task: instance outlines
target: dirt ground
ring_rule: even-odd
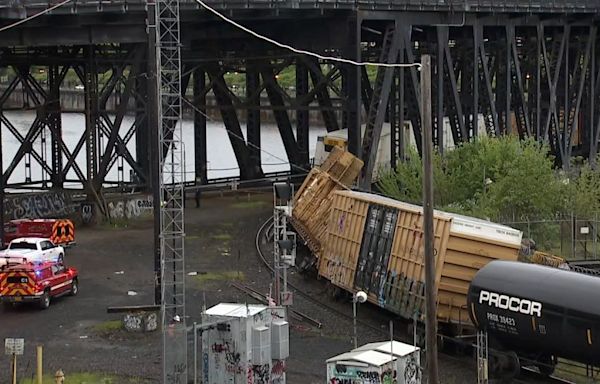
[[[32,377],[35,371],[35,345],[44,345],[44,366],[47,374],[63,368],[68,378],[69,372],[99,372],[122,377],[118,381],[129,382],[126,378],[136,378],[136,382],[159,382],[161,368],[159,332],[139,334],[115,330],[113,325],[120,315],[106,313],[109,306],[153,304],[153,286],[152,221],[146,220],[115,226],[105,225],[77,229],[77,246],[67,251],[65,260],[80,270],[80,292],[78,296],[61,298],[53,301],[49,309],[42,311],[33,306],[3,309],[0,313],[0,340],[9,337],[22,337],[26,339],[25,354],[19,363],[20,377]],[[245,295],[229,285],[231,280],[240,280],[262,292],[269,292],[269,274],[258,260],[254,246],[256,231],[272,213],[272,195],[247,195],[204,197],[200,209],[190,200],[186,209],[186,268],[188,272],[198,272],[197,276],[187,276],[187,322],[199,321],[204,301],[207,307],[223,302],[254,302]],[[352,348],[352,323],[298,298],[296,308],[321,321],[324,327],[317,329],[296,320],[291,319],[290,352],[287,369],[287,381],[291,384],[324,383],[326,377],[325,360]],[[440,367],[444,384],[477,382],[473,358],[441,356]],[[360,305],[359,318],[381,328],[381,333],[359,325],[359,344],[385,340],[390,315],[370,305]],[[293,272],[291,279],[325,300],[325,283]],[[8,382],[9,360],[3,353],[0,357],[0,383]],[[352,313],[350,301],[332,302],[340,309]],[[394,326],[397,330],[407,325],[395,318]],[[132,290],[136,295],[127,295]]]

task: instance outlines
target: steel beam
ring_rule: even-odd
[[[150,128],[148,118],[148,113],[149,108],[148,101],[148,87],[147,80],[142,76],[135,79],[135,90],[134,94],[136,109],[136,116],[134,124],[129,131],[135,133],[135,143],[136,153],[135,162],[143,174],[134,173],[137,179],[137,184],[147,186],[148,178],[150,174]],[[126,144],[128,140],[124,140],[121,150],[127,150]]]
[[[246,65],[246,102],[248,106],[246,113],[247,141],[250,158],[251,166],[255,175],[259,176],[263,175],[262,166],[261,139],[261,123],[260,108],[261,104],[260,89],[261,89],[259,63],[249,60]]]
[[[542,42],[542,54],[544,63],[548,89],[550,97],[549,106],[545,120],[544,131],[544,141],[549,141],[549,132],[552,121],[554,121],[556,131],[558,132],[560,121],[557,106],[557,88],[559,79],[566,45],[570,35],[570,26],[565,24],[557,54],[552,60],[556,60],[556,65],[551,68],[550,60],[547,49],[545,39]],[[554,69],[554,73],[552,73],[552,69]],[[560,144],[558,148],[562,148]]]
[[[394,67],[379,67],[367,115],[366,125],[362,143],[362,149],[361,154],[364,164],[363,171],[361,177],[361,186],[363,189],[370,190],[374,170],[376,165],[376,161],[383,123],[385,118],[394,72]],[[401,32],[397,30],[399,22],[388,24],[383,38],[382,51],[380,57],[380,62],[384,62],[390,64],[397,62],[400,46]]]
[[[337,118],[333,108],[331,98],[328,91],[328,87],[331,83],[334,72],[333,70],[328,73],[327,76],[324,75],[318,59],[311,57],[304,57],[302,59],[307,66],[313,85],[315,95],[322,112],[322,116],[327,132],[331,132],[339,130],[339,126]]]
[[[98,69],[96,65],[95,50],[94,46],[90,46],[85,49],[89,60],[85,66],[84,75],[84,89],[86,98],[85,103],[85,109],[86,127],[84,137],[85,137],[86,153],[87,177],[87,182],[85,187],[88,191],[88,198],[94,190],[94,182],[97,176],[98,158],[97,134],[98,130],[98,121],[99,117],[98,108]]]
[[[514,111],[519,131],[520,138],[531,137],[532,131],[529,116],[529,111],[527,105],[527,95],[525,90],[521,68],[521,64],[518,52],[514,26],[508,25],[506,28],[506,33],[508,48],[511,52],[512,62],[511,64],[514,64],[514,70],[513,83],[516,83],[516,91],[514,97]]]
[[[404,84],[404,88],[406,91],[405,101],[407,106],[407,116],[411,123],[417,151],[422,155],[422,148],[421,113],[420,115],[421,106],[420,85],[419,76],[415,67],[411,67],[404,72],[404,76],[401,80]],[[403,20],[402,24],[398,29],[401,33],[405,58],[405,63],[416,63],[412,47],[412,25],[408,24]]]
[[[246,144],[243,135],[237,115],[232,107],[233,105],[232,98],[228,89],[222,73],[217,65],[210,63],[206,68],[213,86],[212,89],[221,112],[222,119],[228,134],[240,171],[240,179],[245,180],[254,178],[254,171],[251,166],[249,149]]]
[[[475,40],[479,57],[477,65],[481,66],[480,75],[481,73],[480,83],[484,88],[482,95],[483,99],[481,104],[487,107],[485,119],[488,133],[496,136],[500,136],[500,130],[499,115],[496,108],[495,98],[495,94],[492,87],[492,75],[488,63],[488,58],[484,44],[483,31],[483,25],[476,25],[474,29],[477,36]]]
[[[348,64],[344,66],[345,75],[347,79],[347,85],[345,99],[345,109],[347,118],[348,138],[348,150],[356,156],[360,156],[361,142],[361,71],[359,67]],[[356,61],[361,61],[361,27],[362,21],[356,16],[349,18],[346,23],[346,44],[343,49],[344,57]]]
[[[445,114],[444,91],[445,84],[444,79],[444,66],[445,46],[447,45],[448,37],[448,27],[444,26],[438,26],[436,29],[437,34],[436,55],[436,65],[435,72],[437,81],[435,87],[436,91],[435,110],[435,115],[436,117],[433,125],[435,130],[432,134],[433,145],[436,147],[439,152],[443,154],[444,150],[443,146],[444,138],[444,125],[443,123]]]
[[[194,117],[194,164],[195,180],[196,184],[202,184],[206,183],[208,179],[207,170],[207,135],[206,131],[207,127],[206,108],[206,73],[201,67],[197,67],[193,73],[193,104],[195,108],[193,113]]]
[[[291,167],[293,168],[293,165],[299,165],[302,161],[300,157],[300,152],[294,136],[290,119],[287,111],[280,109],[275,109],[273,112],[286,152]],[[285,105],[284,99],[282,95],[282,91],[277,82],[273,67],[267,63],[267,64],[261,67],[261,74],[267,93],[270,103],[274,107],[280,107]]]
[[[310,169],[309,148],[309,111],[304,108],[300,108],[296,110],[296,129],[297,143],[300,153],[300,166],[305,169]],[[295,73],[296,71],[296,98],[300,107],[308,107],[309,101],[305,98],[309,91],[309,76],[307,66],[300,60],[296,60]],[[300,169],[294,169],[291,171],[303,171]],[[300,100],[304,100],[301,105]]]
[[[596,44],[597,27],[593,26],[590,29],[586,44],[585,53],[581,67],[579,70],[579,81],[578,88],[576,92],[576,99],[575,104],[573,107],[573,114],[570,122],[567,120],[564,133],[566,142],[565,147],[566,159],[563,159],[563,166],[568,166],[568,162],[571,157],[573,144],[573,136],[576,129],[583,129],[583,127],[577,127],[578,119],[581,107],[582,100],[586,83],[586,80],[592,82],[593,75],[593,69],[589,68],[592,51],[592,46]],[[579,67],[581,61],[577,60],[574,64]],[[569,110],[569,117],[571,114]],[[593,91],[593,88],[589,88]]]
[[[61,147],[62,139],[62,129],[60,105],[60,68],[55,65],[48,68],[48,78],[49,92],[48,90],[49,99],[46,103],[47,114],[46,123],[51,132],[52,164],[52,171],[51,179],[53,188],[63,188],[62,159]]]
[[[123,120],[127,111],[129,99],[131,96],[135,80],[139,73],[142,62],[144,51],[141,47],[137,47],[134,51],[132,63],[130,71],[126,81],[125,85],[117,111],[114,122],[112,125],[104,153],[101,158],[98,171],[98,176],[95,182],[95,189],[99,190],[109,170],[108,166],[114,150],[117,150],[116,144],[119,137],[119,131]]]
[[[373,91],[366,66],[361,66],[361,78],[362,98],[363,108],[367,111],[369,110],[372,98]]]

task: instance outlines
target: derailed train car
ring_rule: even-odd
[[[473,323],[478,329],[487,331],[490,338],[490,347],[497,351],[503,352],[500,356],[511,358],[513,368],[534,361],[542,373],[550,374],[555,366],[557,357],[563,358],[595,366],[600,366],[600,300],[596,297],[600,291],[600,278],[565,270],[532,264],[500,261],[493,261],[481,269],[474,277],[470,285],[468,296],[468,308]]]
[[[368,301],[410,320],[416,315],[419,320],[423,320],[424,308],[424,259],[423,216],[421,207],[373,194],[351,191],[337,191],[333,194],[327,232],[318,266],[319,275],[329,280],[335,286],[352,294],[360,290],[368,292]],[[522,233],[512,228],[469,217],[434,211],[434,249],[436,261],[435,287],[437,292],[437,310],[442,332],[449,334],[461,333],[463,327],[472,327],[466,304],[469,284],[477,271],[491,261],[498,259],[517,260],[521,244]]]

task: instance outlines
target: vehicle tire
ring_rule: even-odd
[[[72,285],[70,293],[71,296],[76,296],[78,293],[78,281],[77,279],[73,279]]]
[[[47,309],[50,305],[50,295],[49,291],[45,291],[42,296],[40,300],[39,305],[41,309]]]

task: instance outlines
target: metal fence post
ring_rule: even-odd
[[[193,370],[194,374],[193,383],[197,384],[197,376],[198,378],[197,371],[197,322],[194,322],[193,325],[194,338],[193,336],[194,343],[194,347],[193,360],[194,358],[193,365]]]

